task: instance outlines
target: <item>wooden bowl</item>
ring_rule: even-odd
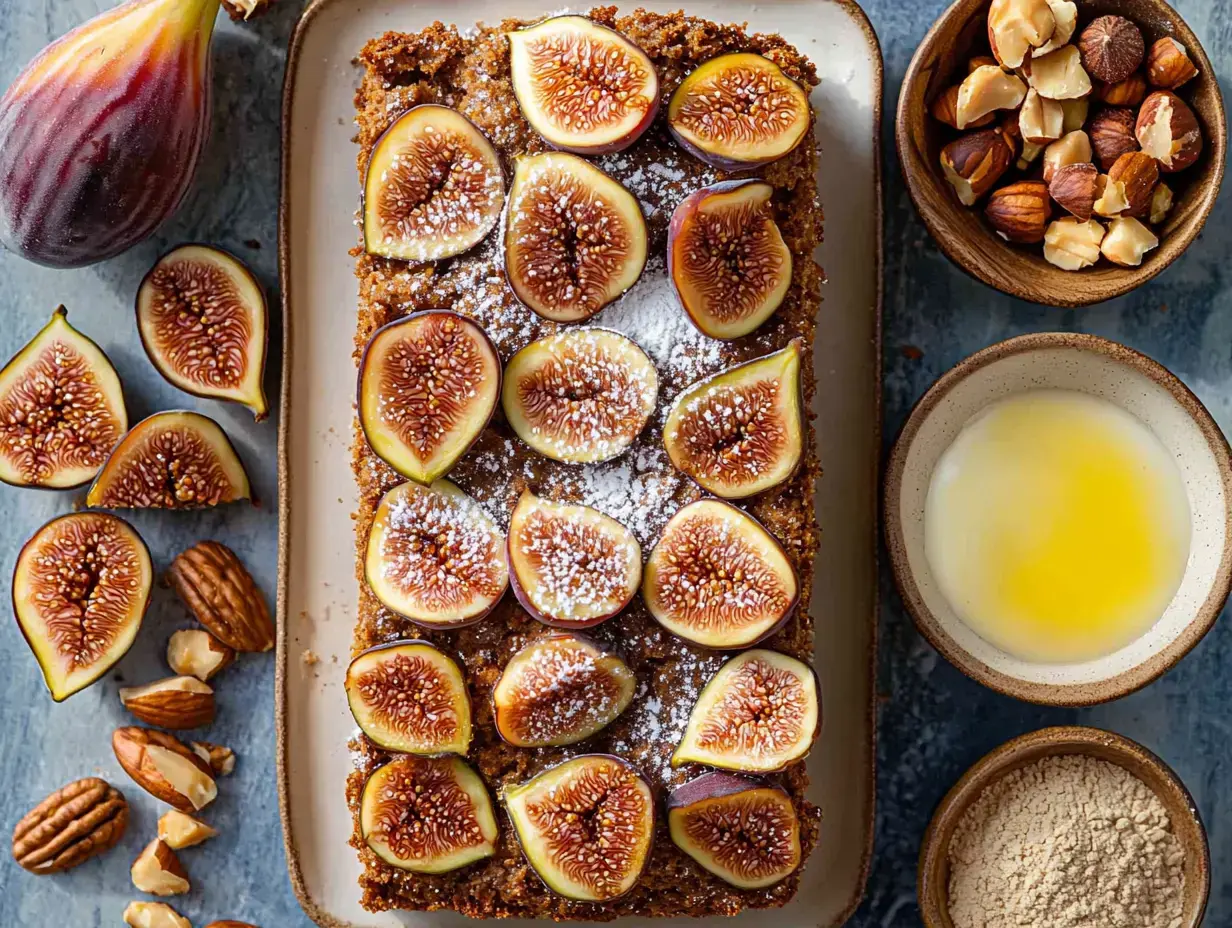
[[[958,0],[943,13],[920,43],[902,82],[896,117],[896,143],[906,184],[920,215],[943,252],[960,267],[985,283],[1012,296],[1051,306],[1082,306],[1122,295],[1156,276],[1184,251],[1199,233],[1216,200],[1223,177],[1227,132],[1225,113],[1215,71],[1195,34],[1172,7],[1161,0],[1078,0],[1079,22],[1074,41],[1091,18],[1113,12],[1131,19],[1141,28],[1147,45],[1165,35],[1175,36],[1186,48],[1200,74],[1177,92],[1189,103],[1202,127],[1205,148],[1197,163],[1185,171],[1163,175],[1176,196],[1171,212],[1157,232],[1161,243],[1135,268],[1121,268],[1102,259],[1096,266],[1076,272],[1059,269],[1043,259],[1042,245],[1012,245],[996,235],[983,216],[984,199],[974,207],[962,206],[942,173],[939,162],[940,149],[957,134],[930,116],[929,107],[936,96],[963,77],[969,54],[986,54],[986,17],[991,0]],[[1054,207],[1054,219],[1066,213]]]
[[[1185,881],[1181,928],[1195,928],[1202,923],[1210,888],[1210,856],[1206,832],[1191,796],[1176,774],[1155,754],[1128,738],[1100,729],[1074,726],[1047,728],[1023,735],[1002,745],[975,763],[948,792],[935,812],[923,840],[918,866],[917,893],[923,922],[926,928],[954,928],[948,909],[949,867],[948,852],[951,838],[964,813],[986,788],[1008,773],[1048,756],[1080,754],[1096,757],[1122,767],[1153,790],[1167,809],[1173,830],[1185,850]]]
[[[973,679],[1002,693],[1031,702],[1061,705],[1088,705],[1118,698],[1151,682],[1185,656],[1213,625],[1232,587],[1232,455],[1223,434],[1203,405],[1178,379],[1153,360],[1129,348],[1095,336],[1072,333],[1044,333],[1015,337],[975,353],[941,377],[916,404],[898,437],[887,466],[884,507],[885,534],[892,570],[905,604],[922,634],[952,663]],[[935,464],[966,423],[985,406],[1012,394],[1041,387],[1083,391],[1119,405],[1149,427],[1177,463],[1188,500],[1192,525],[1189,558],[1178,591],[1160,619],[1139,638],[1111,654],[1076,663],[1031,662],[1007,653],[979,636],[951,607],[934,577],[925,552],[924,512]]]

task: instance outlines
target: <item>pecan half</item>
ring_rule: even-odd
[[[268,651],[274,646],[274,628],[264,598],[247,570],[236,555],[227,547],[215,541],[204,541],[181,553],[173,562],[167,572],[167,578],[179,596],[200,623],[225,645],[242,652]]]
[[[92,776],[67,785],[53,793],[21,819],[14,830],[12,850],[15,861],[29,872],[47,874],[68,870],[113,847],[123,836],[128,823],[129,807],[123,795],[104,780]]]

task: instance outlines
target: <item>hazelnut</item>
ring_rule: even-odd
[[[1142,64],[1145,54],[1144,40],[1140,30],[1130,19],[1117,15],[1105,15],[1095,18],[1083,31],[1078,42],[1082,63],[1088,73],[1104,82],[1115,83],[1126,79]]]
[[[1054,16],[1055,26],[1053,34],[1047,43],[1036,50],[1033,55],[1038,57],[1048,54],[1060,48],[1070,41],[1076,28],[1077,20],[1077,6],[1073,0],[1048,0],[1050,8]]]
[[[1026,180],[1002,187],[992,192],[985,208],[985,215],[998,234],[1010,241],[1022,243],[1033,243],[1042,241],[1051,212],[1051,207],[1047,187],[1042,181]]]
[[[1092,119],[1088,127],[1089,136],[1094,154],[1102,170],[1107,171],[1122,154],[1139,150],[1139,145],[1134,133],[1136,118],[1132,110],[1125,108],[1110,107],[1102,110]]]
[[[937,96],[931,107],[931,113],[935,119],[953,128],[958,128],[957,119],[957,104],[960,85],[954,85]],[[993,122],[995,114],[991,112],[971,123],[971,127],[977,128],[985,126]]]
[[[1043,152],[1045,146],[1029,142],[1024,142],[1022,146],[1022,150],[1016,162],[1016,166],[1019,170],[1026,171],[1030,166]]]
[[[1063,134],[1083,128],[1087,121],[1089,110],[1089,97],[1071,99],[1059,101],[1063,113],[1062,130]]]
[[[1100,246],[1101,253],[1112,263],[1127,267],[1135,267],[1141,264],[1144,254],[1158,246],[1159,240],[1151,230],[1137,219],[1130,217],[1120,217],[1112,220]]]
[[[1191,61],[1183,44],[1169,36],[1154,41],[1146,57],[1147,78],[1153,87],[1173,90],[1186,83],[1197,75],[1198,71]]]
[[[980,67],[987,66],[999,66],[997,60],[990,56],[976,56],[969,59],[967,66],[967,73],[970,73]]]
[[[1037,90],[1039,94],[1052,100],[1063,100],[1084,97],[1092,91],[1091,81],[1081,62],[1078,49],[1071,45],[1067,45],[1043,57],[1030,59],[1027,71],[1030,86]]]
[[[1049,263],[1066,270],[1080,270],[1096,263],[1100,255],[1100,244],[1104,236],[1104,227],[1095,220],[1082,221],[1070,215],[1054,221],[1048,226],[1044,241],[1044,257]]]
[[[992,0],[988,14],[987,23],[989,42],[994,56],[1002,66],[1011,69],[1020,67],[1032,49],[1045,45],[1052,37],[1056,24],[1055,17],[1047,0]]]
[[[190,890],[190,884],[185,871],[174,851],[160,839],[156,838],[147,845],[131,867],[131,877],[133,884],[138,890],[152,895],[165,896],[184,894]]]
[[[1014,109],[1023,102],[1027,89],[1020,78],[995,66],[984,66],[968,74],[960,86],[956,104],[956,128],[963,129],[974,125],[976,121],[1000,109]]]
[[[957,138],[942,149],[940,161],[946,179],[953,187],[963,205],[971,206],[991,189],[1008,168],[1014,157],[1014,148],[1000,130],[986,129]]]
[[[1094,88],[1094,95],[1098,101],[1112,106],[1125,107],[1137,107],[1143,100],[1147,91],[1147,82],[1145,77],[1140,71],[1136,71],[1123,81],[1112,83],[1105,83],[1101,82]]]
[[[1144,101],[1137,118],[1135,133],[1142,150],[1158,160],[1163,171],[1171,173],[1182,170],[1192,165],[1202,153],[1203,141],[1199,125],[1193,112],[1186,103],[1170,91],[1157,91],[1150,94]]]
[[[1113,218],[1119,216],[1128,209],[1128,202],[1124,185],[1117,181],[1113,181],[1106,175],[1100,175],[1097,184],[1098,195],[1093,207],[1095,213],[1106,218]]]
[[[1043,179],[1050,184],[1056,170],[1068,164],[1090,162],[1092,155],[1090,139],[1083,130],[1076,130],[1065,135],[1060,139],[1046,146],[1044,152]]]
[[[1041,96],[1033,87],[1028,91],[1018,114],[1018,124],[1021,135],[1025,141],[1039,144],[1054,141],[1062,135],[1064,115],[1061,103]]]
[[[1119,157],[1108,171],[1109,182],[1121,186],[1127,206],[1124,210],[1130,215],[1136,216],[1146,214],[1150,208],[1151,198],[1159,179],[1159,170],[1157,160],[1142,152],[1127,152]]]
[[[1057,169],[1048,185],[1048,191],[1051,196],[1060,206],[1079,219],[1085,221],[1091,218],[1095,202],[1099,194],[1099,174],[1094,165],[1088,162],[1081,162],[1062,166]]]
[[[1155,188],[1151,198],[1149,209],[1149,221],[1157,226],[1165,220],[1172,206],[1173,200],[1173,193],[1166,183],[1160,182]]]

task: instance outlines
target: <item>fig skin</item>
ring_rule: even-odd
[[[102,467],[110,450],[128,429],[128,418],[120,380],[108,357],[96,343],[69,324],[65,307],[61,305],[53,312],[50,320],[0,371],[0,481],[14,486],[44,489],[72,489],[90,482]],[[10,404],[23,409],[22,423],[29,423],[33,413],[46,409],[39,401],[29,397],[23,404],[21,392],[40,383],[46,387],[53,379],[35,368],[53,346],[62,346],[72,350],[82,365],[82,374],[89,377],[91,383],[76,385],[77,397],[82,389],[94,389],[103,411],[94,418],[87,417],[74,424],[73,433],[85,430],[93,439],[94,448],[80,464],[61,463],[45,475],[24,473],[20,464],[13,464],[3,451],[12,442],[19,450],[31,440],[19,427],[7,425],[15,411]],[[63,365],[56,369],[57,384],[65,371]],[[74,400],[71,410],[81,413],[81,405]]]
[[[139,534],[125,521],[109,513],[81,512],[59,516],[46,523],[27,541],[18,554],[11,584],[11,593],[14,613],[23,636],[38,662],[49,692],[56,703],[61,702],[100,679],[127,653],[139,632],[148,603],[153,581],[153,568],[148,548]],[[81,669],[59,672],[53,665],[59,657],[55,644],[47,639],[47,629],[30,602],[35,593],[30,587],[33,582],[31,573],[36,567],[34,560],[41,545],[55,537],[54,532],[72,526],[95,535],[106,530],[130,546],[136,572],[132,581],[137,587],[121,625],[104,651],[95,662]],[[66,579],[63,567],[72,566],[80,572],[82,565],[68,565],[57,559],[62,566],[56,570],[57,578]],[[80,573],[73,580],[80,583]]]
[[[429,310],[415,313],[382,326],[369,339],[360,361],[356,405],[362,429],[372,451],[400,475],[427,486],[447,474],[457,462],[473,445],[490,422],[501,394],[502,370],[498,350],[480,325],[460,314],[444,310]],[[406,446],[406,442],[381,421],[379,383],[364,389],[370,378],[379,380],[381,358],[377,356],[387,340],[404,331],[408,332],[435,319],[452,320],[471,337],[478,350],[484,369],[479,376],[480,382],[467,402],[462,429],[453,436],[454,448],[436,460],[421,461],[417,449]]]
[[[652,124],[660,107],[660,91],[658,77],[652,62],[639,47],[624,36],[583,16],[563,15],[549,18],[528,27],[509,33],[511,82],[522,113],[535,131],[554,149],[585,155],[602,155],[621,151],[632,145]],[[643,111],[640,116],[632,108],[630,118],[620,119],[614,127],[595,127],[589,133],[555,125],[546,107],[539,102],[535,76],[532,71],[530,46],[535,42],[553,38],[558,39],[570,34],[580,35],[584,41],[606,43],[610,53],[618,52],[630,58],[629,66],[640,70],[644,79],[643,84],[617,104],[624,105],[629,98],[642,104]],[[583,118],[593,115],[605,101],[596,101],[582,88],[578,88],[586,103],[579,109]],[[565,55],[558,53],[549,56],[558,64]],[[605,86],[599,93],[611,93]],[[571,81],[570,86],[577,87],[577,81]]]
[[[253,412],[255,421],[262,421],[268,416],[268,402],[264,388],[264,376],[268,347],[269,312],[264,290],[252,270],[236,256],[220,248],[202,243],[185,243],[163,254],[148,271],[139,286],[135,302],[138,333],[145,351],[154,367],[167,382],[190,395],[233,402],[246,406]],[[180,263],[204,265],[214,274],[222,276],[233,290],[233,295],[243,308],[243,317],[249,329],[244,338],[242,373],[235,385],[210,386],[188,372],[177,370],[175,359],[168,354],[169,346],[159,331],[156,301],[159,274],[170,274]],[[244,324],[233,321],[223,337],[233,337]],[[217,283],[218,277],[211,277],[205,284]],[[206,337],[214,348],[217,339]]]

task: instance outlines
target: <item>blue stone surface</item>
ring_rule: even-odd
[[[185,240],[212,241],[238,254],[253,267],[278,306],[276,254],[280,97],[285,48],[300,5],[281,0],[268,15],[244,25],[221,24],[214,45],[214,130],[194,192],[182,211],[151,240],[106,264],[75,271],[46,270],[0,252],[0,359],[14,354],[62,301],[74,323],[104,346],[122,377],[132,420],[161,409],[190,407],[216,417],[236,440],[261,503],[205,513],[135,513],[131,519],[148,541],[159,569],[196,540],[214,537],[238,551],[272,601],[276,577],[276,417],[256,425],[244,409],[186,396],[163,381],[146,360],[133,325],[132,301],[140,279],[159,253]],[[850,924],[863,928],[919,925],[914,890],[917,846],[935,804],[959,775],[982,754],[1012,736],[1049,724],[1079,722],[1110,728],[1145,743],[1173,766],[1192,791],[1209,829],[1214,871],[1207,925],[1232,925],[1232,815],[1228,800],[1232,768],[1232,687],[1223,671],[1232,632],[1224,619],[1176,669],[1132,697],[1089,710],[1043,709],[1000,696],[970,681],[937,655],[918,635],[882,569],[877,845],[866,900]],[[976,349],[1016,333],[1052,330],[1086,331],[1122,341],[1160,360],[1190,385],[1225,429],[1232,428],[1232,286],[1225,272],[1232,258],[1232,218],[1224,194],[1200,239],[1161,277],[1129,296],[1085,310],[1055,310],[1012,300],[977,283],[952,266],[928,237],[901,182],[891,136],[897,89],[914,48],[943,5],[939,0],[865,0],[885,53],[885,433],[888,447],[913,403],[942,372]],[[133,892],[127,868],[154,831],[160,805],[133,785],[111,757],[109,733],[129,720],[115,693],[122,682],[141,683],[166,673],[162,655],[170,632],[190,622],[170,592],[158,588],[140,641],[107,679],[61,705],[52,704],[14,621],[0,622],[0,823],[6,833],[23,813],[57,786],[88,774],[104,776],[124,788],[133,806],[133,821],[120,849],[54,879],[28,876],[6,854],[0,861],[0,926],[116,926]],[[197,926],[228,917],[270,928],[308,926],[287,881],[274,779],[273,656],[247,655],[218,679],[219,718],[206,737],[234,748],[241,760],[207,815],[222,836],[181,855],[195,888],[173,902]],[[108,6],[107,0],[4,0],[0,5],[0,85],[6,86],[46,43]],[[79,495],[0,488],[0,575],[7,584],[19,547],[40,524],[71,509]],[[1176,5],[1200,37],[1221,75],[1232,72],[1232,9],[1216,0],[1183,0]],[[266,380],[275,389],[279,363],[273,358]]]

